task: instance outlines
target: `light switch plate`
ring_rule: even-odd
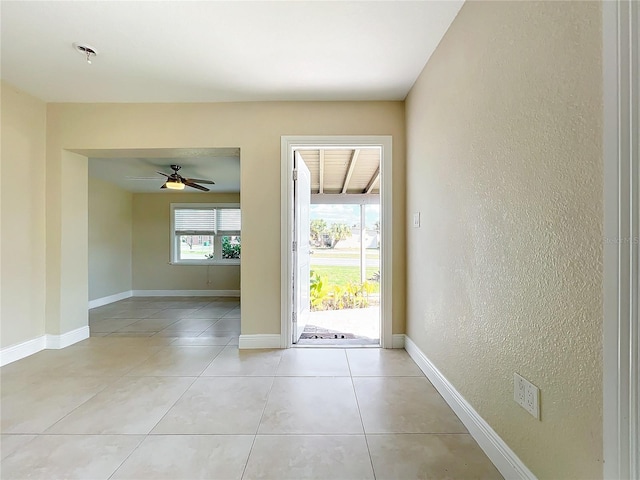
[[[413,214],[413,227],[415,228],[419,228],[420,226],[420,213],[418,212],[414,213]]]

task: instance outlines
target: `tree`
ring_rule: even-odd
[[[331,245],[332,249],[338,242],[347,238],[351,235],[351,228],[346,224],[340,223],[342,224],[332,224],[330,233],[332,240]]]
[[[327,224],[326,224],[325,220],[321,219],[315,219],[310,222],[310,231],[311,239],[317,247],[318,246],[322,245],[323,235],[328,232]]]

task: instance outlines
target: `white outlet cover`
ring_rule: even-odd
[[[523,377],[514,372],[514,401],[521,406],[537,419],[540,420],[540,392],[538,388]]]
[[[414,213],[413,214],[413,227],[415,228],[419,228],[420,226],[420,213],[418,212]]]

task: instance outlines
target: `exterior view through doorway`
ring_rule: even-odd
[[[357,205],[347,204],[311,205],[311,253],[310,257],[311,275],[310,291],[311,309],[308,324],[299,341],[298,345],[379,345],[380,333],[380,280],[379,203]]]
[[[385,210],[391,211],[390,205],[384,205],[383,189],[384,152],[390,156],[391,144],[389,137],[365,137],[367,141],[348,142],[349,137],[337,137],[341,142],[331,143],[329,138],[321,137],[324,142],[318,142],[317,138],[283,137],[283,156],[287,156],[287,189],[283,189],[283,224],[291,224],[290,235],[283,235],[283,244],[287,242],[286,269],[283,261],[283,280],[288,279],[286,287],[287,304],[283,310],[288,318],[283,318],[283,346],[386,346],[383,337],[392,338],[383,312],[389,308],[391,295],[385,295],[386,269],[390,263],[390,258],[385,262],[385,239],[392,239],[383,222]]]

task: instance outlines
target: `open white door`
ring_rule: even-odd
[[[294,151],[294,230],[293,261],[294,268],[293,289],[293,318],[292,339],[293,343],[297,343],[307,324],[310,311],[310,245],[309,241],[310,229],[310,204],[311,198],[310,171],[298,153]]]

